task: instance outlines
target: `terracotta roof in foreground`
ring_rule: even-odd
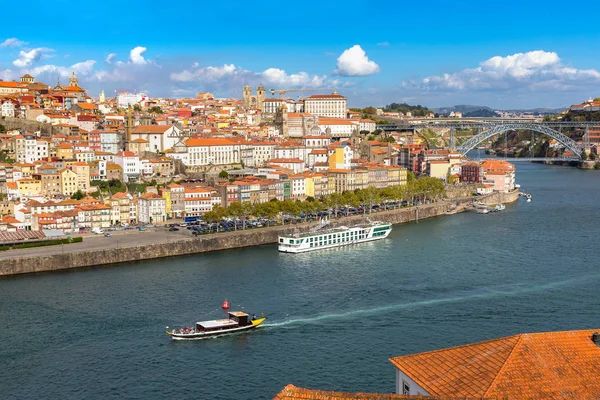
[[[345,400],[360,399],[383,400],[410,399],[434,399],[433,397],[413,396],[394,394],[364,393],[337,392],[333,391],[314,390],[296,387],[290,384],[285,387],[281,392],[274,396],[274,400],[290,400],[294,399],[309,400]]]
[[[600,329],[521,334],[457,347],[391,358],[392,363],[432,395],[439,396],[470,398],[518,399],[600,399],[600,344],[595,344],[592,340],[592,335]]]

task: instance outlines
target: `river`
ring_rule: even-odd
[[[389,357],[470,343],[518,333],[600,327],[598,316],[600,273],[596,256],[600,226],[597,215],[600,198],[600,175],[595,171],[517,162],[517,180],[525,192],[533,194],[533,201],[509,204],[503,212],[485,215],[467,213],[397,226],[386,240],[343,248],[296,255],[278,253],[274,245],[104,267],[12,277],[0,280],[0,398],[97,399],[178,399],[186,397],[201,399],[270,399],[287,384],[317,389],[372,392],[394,392],[396,376]],[[269,315],[267,326],[256,331],[231,337],[188,342],[172,342],[165,332],[165,326],[179,326],[223,315],[219,305],[227,297],[234,308]]]

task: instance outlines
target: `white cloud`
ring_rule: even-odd
[[[303,86],[310,87],[321,87],[325,84],[327,77],[323,76],[311,75],[305,72],[301,72],[294,74],[289,74],[284,70],[276,68],[269,68],[262,72],[255,72],[238,67],[233,64],[225,64],[221,66],[210,66],[172,73],[170,75],[171,80],[177,82],[187,82],[198,81],[204,83],[216,83],[225,81],[245,83],[253,83],[260,82],[268,84],[286,87],[292,86],[295,87]]]
[[[34,63],[40,61],[41,59],[46,57],[48,52],[52,52],[54,50],[47,48],[35,48],[28,51],[21,50],[19,53],[19,57],[14,61],[13,60],[13,65],[21,68],[28,67]]]
[[[334,74],[342,76],[366,76],[374,74],[380,71],[378,64],[371,60],[369,60],[364,50],[358,45],[354,45],[354,46],[344,51],[337,59],[337,68],[334,72]]]
[[[388,47],[390,45],[389,42],[385,41],[383,42],[377,43],[377,46],[386,47]]]
[[[540,50],[523,53],[518,53],[504,57],[496,56],[480,63],[477,68],[463,70],[458,72],[424,78],[421,83],[409,82],[402,82],[403,87],[417,86],[425,90],[449,91],[468,90],[510,90],[518,88],[525,88],[533,90],[566,90],[592,83],[600,84],[600,72],[593,69],[583,70],[564,65],[557,53]]]
[[[21,41],[16,38],[9,38],[0,44],[0,47],[6,48],[15,47],[20,47],[27,44],[27,42]]]
[[[130,51],[129,62],[132,64],[139,65],[143,65],[148,63],[148,61],[143,57],[143,53],[148,49],[146,47],[138,46],[136,47]]]
[[[48,82],[52,82],[58,76],[62,78],[69,78],[73,72],[79,77],[88,78],[92,75],[94,66],[97,62],[93,60],[89,60],[77,63],[70,66],[44,65],[32,68],[27,70],[27,72],[35,77],[37,81],[42,81],[45,77]]]
[[[105,62],[105,63],[110,65],[112,64],[115,57],[116,57],[116,53],[111,53],[106,57]]]

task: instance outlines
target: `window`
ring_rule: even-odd
[[[402,383],[402,394],[407,395],[411,394],[410,393],[410,387],[408,383],[403,380]]]

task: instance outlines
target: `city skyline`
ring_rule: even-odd
[[[600,88],[597,51],[600,47],[592,19],[598,6],[592,4],[584,12],[568,8],[560,10],[561,20],[577,16],[577,28],[550,22],[556,16],[557,2],[545,3],[545,7],[508,1],[499,6],[478,4],[476,10],[466,2],[455,2],[451,8],[438,1],[430,2],[427,8],[409,4],[401,6],[384,0],[377,3],[360,1],[321,3],[309,0],[300,7],[290,7],[266,3],[263,7],[251,10],[236,0],[226,4],[190,5],[166,17],[157,12],[158,2],[131,2],[127,5],[109,1],[100,9],[84,5],[76,10],[77,23],[91,27],[83,33],[74,33],[72,25],[54,23],[51,31],[16,29],[0,33],[0,79],[13,80],[27,72],[46,84],[54,85],[58,79],[66,80],[74,71],[90,95],[97,96],[103,89],[108,97],[116,91],[143,91],[158,97],[192,96],[201,91],[209,91],[220,97],[241,97],[242,86],[263,84],[268,88],[295,88],[336,89],[348,97],[350,106],[381,106],[394,102],[419,103],[431,108],[464,104],[475,104],[499,108],[564,107],[596,95]],[[34,0],[30,18],[58,19],[65,10],[37,7]]]

